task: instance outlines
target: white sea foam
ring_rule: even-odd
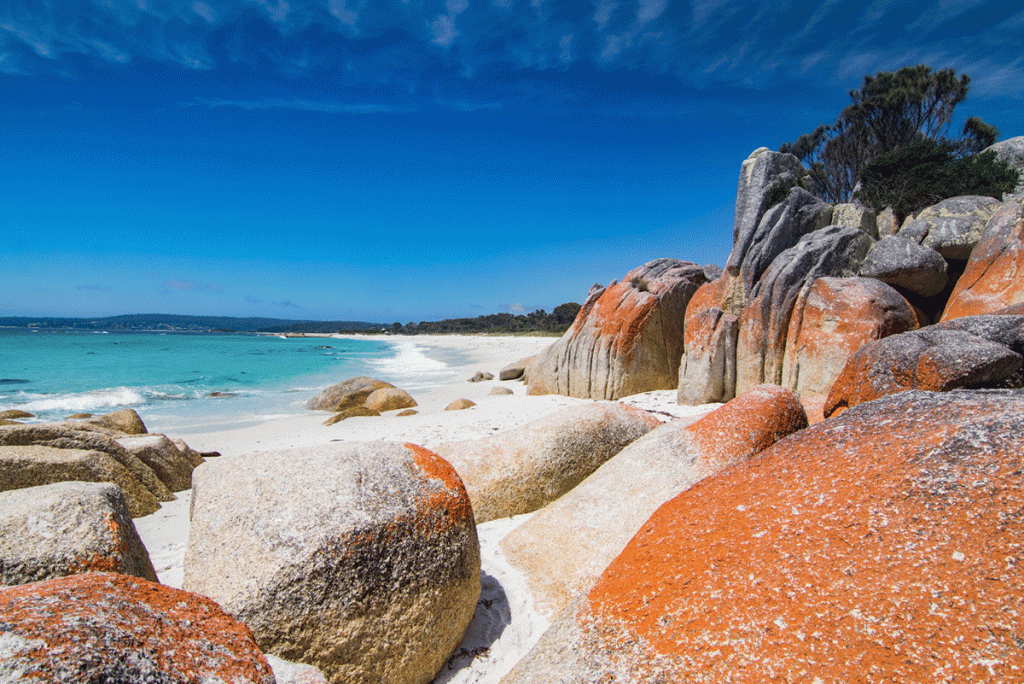
[[[137,388],[119,387],[81,393],[50,395],[19,404],[18,408],[31,412],[61,411],[70,412],[83,412],[123,406],[136,406],[145,404],[147,400],[145,394]]]
[[[396,340],[392,342],[395,354],[391,357],[365,360],[379,375],[392,381],[399,386],[409,390],[432,385],[448,379],[458,372],[445,362],[429,357],[426,352],[428,348],[411,340]]]

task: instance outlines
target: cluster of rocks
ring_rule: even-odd
[[[364,376],[358,376],[329,387],[310,399],[306,405],[306,409],[329,411],[335,414],[323,423],[329,426],[351,417],[380,416],[383,411],[402,410],[401,416],[415,415],[416,411],[412,410],[417,404],[410,394],[388,382]]]
[[[193,469],[217,453],[198,453],[182,441],[170,439],[163,435],[149,433],[136,411],[125,409],[111,414],[79,420],[70,420],[60,423],[0,425],[0,492],[67,481],[108,482],[116,484],[121,490],[132,518],[146,515],[160,509],[160,502],[175,500],[174,493],[190,489]]]
[[[725,269],[662,258],[639,267],[608,287],[594,286],[570,331],[522,369],[531,394],[555,393],[587,398],[612,399],[649,390],[677,389],[680,404],[724,402],[761,383],[779,384],[803,397],[828,394],[852,356],[868,343],[967,317],[1014,310],[1005,308],[1024,303],[1024,281],[1016,276],[1024,266],[1024,197],[1013,195],[1003,200],[972,196],[947,199],[897,223],[891,209],[879,215],[857,204],[826,204],[801,187],[808,172],[796,157],[760,148],[743,162],[737,192],[733,248]],[[1024,163],[1010,153],[1024,148],[1024,138],[1004,142],[998,152],[1024,171]],[[1009,386],[1002,376],[988,385],[969,382],[959,386]]]

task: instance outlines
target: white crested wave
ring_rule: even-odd
[[[108,389],[68,394],[47,395],[18,404],[18,408],[30,412],[62,411],[77,412],[84,412],[116,407],[141,405],[147,402],[146,394],[137,388],[120,387]]]

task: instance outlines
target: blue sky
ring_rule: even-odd
[[[0,1],[0,202],[5,239],[0,250],[0,315],[96,316],[156,312],[404,322],[553,307],[565,301],[582,301],[591,283],[606,283],[650,259],[664,256],[723,264],[731,247],[733,205],[740,162],[758,146],[776,147],[836,117],[864,75],[920,63],[970,74],[973,85],[957,121],[974,114],[999,127],[1002,139],[1024,134],[1024,2],[994,1],[759,2],[639,0],[96,0]]]

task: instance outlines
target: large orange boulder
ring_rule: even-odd
[[[0,590],[0,681],[46,682],[158,682],[170,684],[190,684],[194,682],[234,682],[238,684],[273,684],[275,679],[250,630],[207,598],[130,576],[108,573],[85,573]]]
[[[972,252],[963,274],[958,280],[940,320],[945,321],[967,316],[989,313],[1007,306],[1024,302],[1024,235],[1024,202],[1018,201],[1008,203],[990,219],[979,242]]]
[[[505,684],[608,682],[936,682],[1019,681],[1024,667],[1024,598],[1023,527],[1017,523],[1024,505],[1024,396],[1008,391],[908,392],[857,407],[782,440],[755,457],[693,487],[661,507],[584,598],[558,620],[505,680]]]
[[[708,280],[703,266],[674,259],[657,259],[627,273],[621,282],[613,282],[606,288],[593,288],[572,326],[561,338],[537,357],[528,371],[529,395],[558,394],[582,398],[615,399],[646,391],[676,388],[683,349],[683,331],[686,308],[695,291]]]
[[[889,285],[871,278],[842,278],[824,277],[803,288],[796,302],[788,328],[783,361],[782,385],[799,395],[827,393],[852,354],[869,342],[918,328],[917,318],[910,304]]]
[[[830,391],[823,410],[826,418],[839,410],[895,393],[913,389],[940,391],[963,388],[1006,387],[1021,387],[1024,383],[1021,371],[1024,364],[1024,315],[994,315],[962,318],[886,338],[866,345],[851,356]]]

